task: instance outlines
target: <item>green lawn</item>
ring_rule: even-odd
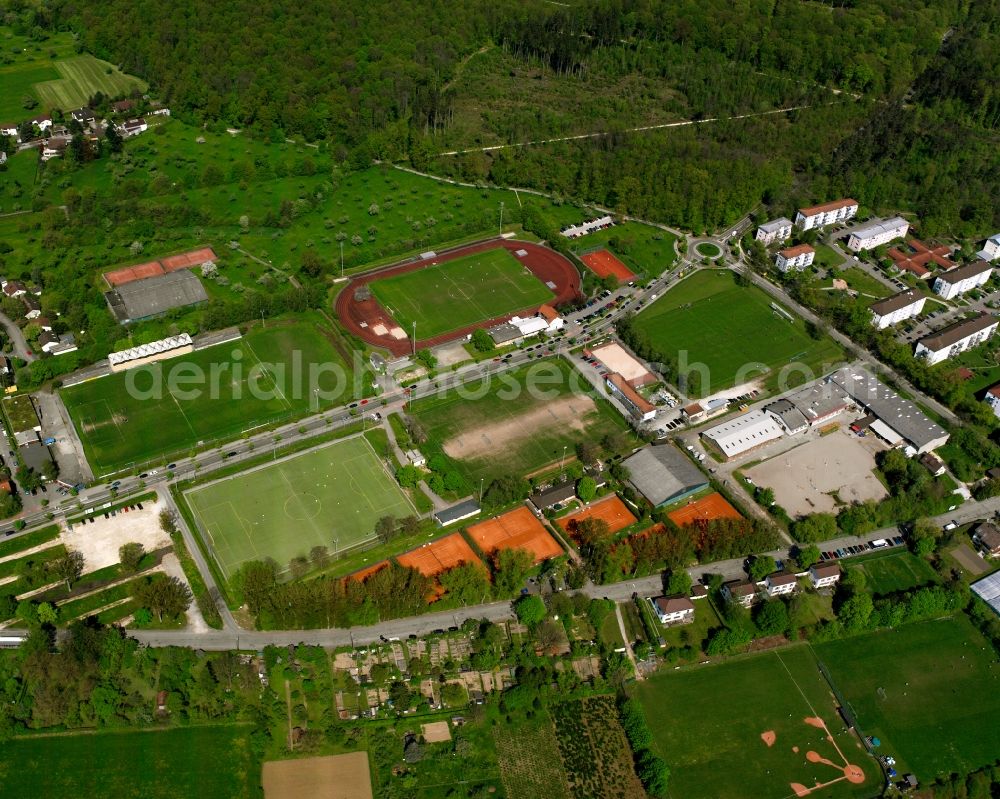
[[[676,260],[675,242],[677,237],[672,233],[649,225],[628,221],[604,230],[594,232],[574,242],[574,248],[579,254],[606,247],[628,266],[634,273],[650,276],[658,276],[670,268]]]
[[[851,563],[851,567],[859,568],[865,573],[867,589],[873,594],[883,595],[912,588],[918,586],[938,582],[937,574],[926,561],[905,550],[896,550],[889,553],[877,555]]]
[[[370,286],[376,298],[409,334],[415,321],[418,340],[428,338],[489,319],[542,304],[553,298],[553,293],[506,249],[499,247],[372,282]]]
[[[251,331],[241,341],[224,344],[63,389],[61,394],[83,443],[89,461],[98,474],[106,474],[133,465],[137,467],[159,457],[185,452],[205,441],[235,436],[246,429],[304,414],[316,408],[340,404],[363,393],[364,385],[355,381],[355,374],[347,360],[348,352],[318,314],[301,315],[301,321],[276,321]],[[190,381],[189,374],[204,375],[205,380]]]
[[[705,666],[693,666],[677,672],[663,672],[634,685],[635,694],[645,707],[657,751],[671,769],[670,795],[687,799],[715,799],[719,797],[753,797],[757,799],[783,799],[794,794],[792,784],[834,783],[811,794],[818,799],[872,796],[878,787],[879,770],[852,735],[845,732],[834,702],[808,648],[801,646]],[[866,778],[863,784],[852,784],[843,778],[845,761],[861,767]],[[827,741],[820,730],[804,722],[804,718],[817,716],[825,720],[836,746]],[[806,753],[813,750],[835,765],[807,762]],[[766,732],[775,732],[775,743],[769,747],[760,736]]]
[[[417,400],[407,411],[419,420],[429,437],[429,449],[443,447],[444,451],[456,459],[468,479],[476,485],[482,478],[487,486],[493,478],[509,474],[526,475],[559,461],[563,454],[573,458],[575,444],[582,440],[600,441],[608,433],[627,430],[623,419],[604,398],[597,396],[587,382],[564,360],[554,357],[490,379],[490,383],[470,384],[467,388]]]
[[[715,244],[710,242],[701,242],[695,246],[695,250],[698,255],[706,258],[713,259],[717,258],[722,254],[722,250]]]
[[[963,613],[952,618],[910,624],[891,630],[818,645],[814,649],[830,671],[838,687],[853,708],[863,733],[881,738],[884,752],[898,758],[897,771],[913,770],[923,783],[929,782],[935,775],[970,772],[995,761],[1000,750],[1000,728],[995,721],[1000,710],[1000,666],[990,646]]]
[[[819,266],[831,268],[840,266],[844,261],[843,257],[826,244],[817,243],[813,245],[816,252],[814,263]],[[851,270],[855,272],[860,270]]]
[[[333,555],[373,538],[376,520],[385,515],[406,516],[414,512],[398,485],[363,437],[352,437],[187,491],[185,495],[220,568],[229,578],[246,561],[271,557],[284,568],[293,557],[307,556],[313,546],[326,546]]]
[[[58,78],[37,84],[35,88],[43,108],[69,110],[85,105],[94,94],[101,92],[110,98],[128,94],[134,90],[145,91],[148,87],[144,81],[123,73],[111,64],[87,54],[55,61]]]
[[[121,799],[172,799],[197,796],[201,799],[225,799],[260,797],[260,766],[249,742],[250,726],[180,727],[162,731],[139,731],[15,738],[6,742],[0,751],[0,764],[5,794],[14,797],[117,797]]]
[[[824,365],[835,365],[842,357],[842,352],[830,338],[811,338],[802,319],[793,316],[793,322],[773,310],[769,296],[754,286],[739,287],[729,270],[700,270],[678,283],[637,317],[635,323],[667,361],[678,361],[684,355],[688,364],[703,363],[707,368],[707,380],[690,386],[692,393],[701,396],[768,374],[768,383],[776,383],[784,366],[791,365],[785,389],[822,375]]]

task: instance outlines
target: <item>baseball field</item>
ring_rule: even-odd
[[[418,339],[426,339],[483,321],[539,305],[551,300],[555,295],[506,248],[492,249],[370,282],[373,294],[409,335],[415,321]]]
[[[671,769],[670,795],[690,799],[714,799],[718,797],[754,797],[758,799],[785,799],[792,796],[837,799],[870,797],[879,787],[881,772],[855,736],[845,730],[832,695],[809,648],[801,646],[663,674],[635,684],[635,694],[645,707],[654,738],[654,747]]]
[[[835,364],[843,358],[840,348],[826,336],[815,338],[810,336],[802,319],[788,313],[787,309],[775,310],[768,295],[754,286],[737,286],[734,274],[726,270],[701,270],[675,285],[636,318],[635,327],[647,335],[653,346],[668,360],[677,360],[685,351],[687,364],[704,363],[708,371],[708,381],[702,380],[697,393],[702,396],[766,375],[770,377],[787,364],[799,364],[819,376],[822,363]],[[805,378],[797,374],[789,386],[803,382]]]
[[[223,573],[230,578],[246,561],[271,557],[283,568],[296,556],[308,556],[313,546],[326,546],[332,556],[372,539],[378,518],[389,515],[400,517],[412,514],[414,509],[365,439],[359,435],[271,463],[187,491],[185,495],[198,522],[198,526]]]
[[[98,475],[106,475],[132,465],[139,468],[156,457],[182,454],[202,442],[236,435],[244,430],[358,397],[363,387],[354,384],[354,372],[348,356],[322,322],[311,314],[294,321],[268,323],[268,327],[255,329],[241,339],[65,388],[60,393],[84,447],[89,462]],[[310,366],[316,365],[315,379],[310,379]]]
[[[995,761],[1000,750],[1000,728],[995,721],[1000,711],[1000,665],[991,647],[963,613],[948,618],[904,625],[895,629],[817,645],[814,650],[832,674],[835,683],[849,702],[864,733],[882,739],[884,752],[897,758],[899,771],[914,770],[924,783],[939,774],[967,773]]]

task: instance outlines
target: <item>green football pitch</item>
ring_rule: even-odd
[[[758,799],[785,799],[796,795],[795,785],[816,789],[809,794],[816,799],[866,799],[878,791],[881,771],[854,735],[846,731],[836,709],[836,703],[811,651],[803,645],[715,664],[658,674],[635,685],[634,693],[645,708],[656,750],[671,769],[670,794],[688,799],[715,799],[719,797],[754,797]]]
[[[803,320],[789,313],[787,309],[775,310],[769,297],[757,287],[737,285],[733,274],[727,270],[701,270],[672,287],[658,300],[636,317],[635,326],[668,361],[677,361],[685,351],[688,364],[701,363],[707,366],[709,379],[691,387],[691,394],[701,396],[767,375],[768,381],[776,380],[783,366],[791,365],[786,387],[790,388],[819,376],[841,362],[844,353],[829,337],[811,338]]]
[[[370,284],[375,297],[409,335],[415,322],[418,339],[426,339],[486,320],[533,307],[552,299],[553,292],[503,247],[493,249],[375,281]]]
[[[414,514],[414,509],[365,439],[359,435],[187,491],[185,496],[222,571],[230,578],[246,561],[271,557],[283,568],[296,556],[308,556],[313,546],[326,546],[332,555],[373,539],[376,520],[389,514],[398,517]]]
[[[95,473],[105,475],[130,466],[141,468],[159,456],[180,456],[201,443],[236,436],[243,431],[357,398],[365,388],[356,378],[346,351],[312,314],[297,322],[271,322],[238,340],[65,388],[60,392]]]
[[[883,754],[891,754],[898,760],[898,771],[914,770],[924,783],[937,775],[970,772],[996,761],[1000,748],[1000,665],[992,648],[963,613],[950,618],[902,625],[894,629],[815,645],[815,650],[856,714],[860,730],[883,740]]]

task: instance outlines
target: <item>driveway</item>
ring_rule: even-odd
[[[0,313],[0,322],[12,344],[13,351],[16,356],[28,362],[35,360],[36,356],[32,354],[20,328],[6,315]]]

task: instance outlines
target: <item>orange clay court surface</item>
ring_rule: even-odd
[[[621,281],[630,281],[636,276],[624,263],[608,250],[604,249],[580,256],[580,260],[597,275],[602,278],[613,275]]]
[[[406,553],[397,557],[398,563],[403,566],[416,569],[426,576],[432,577],[456,566],[462,563],[482,563],[459,533],[455,533]]]
[[[636,522],[636,518],[615,494],[608,498],[595,503],[589,507],[558,520],[560,527],[568,532],[572,533],[577,523],[588,518],[595,518],[602,519],[607,522],[610,532],[614,533]]]
[[[479,523],[468,528],[467,532],[481,550],[488,555],[499,549],[525,549],[534,554],[536,564],[562,554],[563,550],[528,508],[524,506],[491,520]]]
[[[103,275],[110,286],[120,286],[138,280],[162,275],[182,269],[201,264],[207,261],[216,262],[217,258],[212,248],[208,247],[167,257],[156,261],[148,262],[118,269],[107,273]]]
[[[719,493],[712,493],[685,506],[669,513],[668,517],[677,525],[681,527],[692,524],[700,520],[731,519],[738,519],[742,518],[738,511]]]

